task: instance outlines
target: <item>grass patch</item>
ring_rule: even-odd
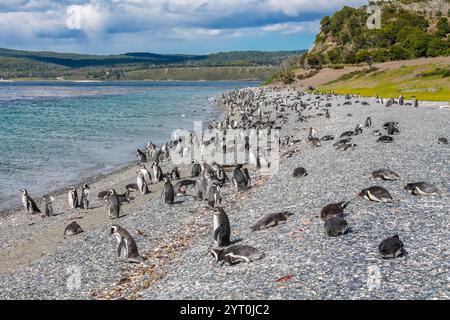
[[[403,66],[394,70],[378,71],[370,73],[362,71],[354,72],[343,76],[337,80],[326,84],[317,89],[327,91],[333,91],[340,94],[358,94],[362,96],[374,96],[379,95],[386,98],[398,98],[401,94],[407,99],[411,99],[416,98],[420,100],[439,101],[450,101],[450,81],[443,81],[442,79],[448,77],[448,68],[438,68],[434,65],[422,65],[418,66]]]

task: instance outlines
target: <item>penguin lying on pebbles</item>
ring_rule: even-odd
[[[305,168],[301,167],[294,169],[293,173],[293,177],[297,178],[302,177],[304,177],[308,175]]]
[[[323,136],[320,140],[325,141],[330,141],[335,139],[336,138],[332,135],[325,135],[327,136]]]
[[[444,137],[440,137],[439,139],[438,137],[438,144],[448,145],[449,144],[448,139]]]
[[[399,180],[400,179],[399,175],[392,171],[387,169],[380,169],[372,172],[372,177],[375,179],[379,179],[391,181]]]
[[[269,213],[260,218],[252,227],[251,225],[251,230],[255,231],[276,226],[281,222],[286,222],[288,217],[293,215],[293,213],[285,211],[281,212],[275,213]]]
[[[405,186],[405,190],[409,192],[414,195],[425,195],[429,196],[438,195],[440,194],[439,190],[434,185],[424,182],[419,182],[417,183],[410,183]]]
[[[380,136],[377,140],[377,142],[384,143],[392,143],[394,140],[395,139],[389,136]]]
[[[73,221],[65,228],[64,233],[64,237],[65,239],[66,235],[75,235],[84,232],[81,227],[77,222]]]
[[[326,220],[324,225],[325,231],[328,236],[335,236],[342,235],[346,233],[348,229],[348,224],[346,220],[341,216],[333,216]]]
[[[394,236],[388,238],[382,241],[378,247],[381,257],[385,259],[398,257],[404,254],[404,245],[402,241],[400,240],[398,235],[394,235]]]
[[[379,186],[373,186],[362,190],[358,195],[358,196],[362,196],[366,199],[372,201],[385,203],[394,201],[393,200],[393,199],[389,192],[384,188]]]
[[[321,209],[320,218],[324,221],[334,216],[342,216],[343,218],[344,210],[346,207],[350,202],[346,202],[344,201],[342,202],[329,204],[324,207]]]
[[[253,247],[245,245],[241,245],[237,244],[239,245],[234,245],[223,249],[219,248],[211,248],[211,253],[214,257],[217,263],[221,265],[228,263],[229,265],[233,265],[242,262],[248,263],[254,261],[264,258],[265,254],[259,250]]]

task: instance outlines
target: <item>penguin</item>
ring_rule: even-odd
[[[324,224],[324,228],[327,235],[330,236],[334,237],[336,236],[343,235],[347,232],[348,228],[348,223],[342,216],[338,215],[337,216],[333,216],[327,219]]]
[[[131,236],[127,230],[116,224],[111,225],[110,235],[115,235],[117,242],[117,253],[120,258],[122,251],[122,249],[125,248],[125,255],[127,259],[127,262],[136,263],[142,263],[146,260],[139,254],[136,243],[132,236]]]
[[[146,161],[146,156],[144,152],[139,149],[136,149],[136,157],[140,158],[139,159],[139,163],[142,163]]]
[[[309,128],[308,137],[308,141],[313,142],[318,140],[317,134],[316,130],[311,127]]]
[[[393,200],[392,196],[390,194],[385,188],[378,186],[373,186],[362,190],[358,195],[363,197],[368,200],[372,201],[385,203],[392,202]]]
[[[387,169],[380,169],[372,172],[372,177],[375,179],[380,179],[389,181],[393,181],[398,180],[400,179],[399,175],[392,171]]]
[[[73,209],[77,208],[78,204],[78,196],[77,191],[75,187],[71,187],[71,188],[69,191],[68,198],[69,204],[69,208]]]
[[[346,137],[350,137],[354,135],[355,135],[355,131],[347,131],[343,132],[340,136],[340,138]]]
[[[439,139],[438,137],[438,144],[448,145],[449,144],[448,139],[444,137],[440,137]]]
[[[395,258],[402,256],[404,253],[404,245],[403,243],[400,239],[398,235],[394,235],[394,236],[388,238],[384,240],[380,243],[378,248],[380,256],[384,259]]]
[[[342,145],[346,144],[350,142],[351,142],[352,138],[348,138],[344,139],[341,139],[339,140],[335,143],[332,145],[338,148]]]
[[[353,151],[357,145],[358,144],[350,143],[345,143],[347,144],[343,144],[337,147],[336,150],[346,151],[347,150],[351,148]]]
[[[418,108],[419,104],[417,99],[414,99],[414,107]]]
[[[334,216],[339,216],[343,217],[344,215],[344,210],[350,202],[346,202],[344,201],[342,202],[329,204],[324,207],[321,209],[320,218],[324,221]]]
[[[84,210],[88,210],[89,206],[89,201],[90,187],[87,185],[89,184],[84,183],[82,186],[81,196],[80,198],[79,207],[83,208]]]
[[[208,206],[211,208],[216,208],[219,206],[220,206],[222,200],[220,194],[220,185],[219,181],[215,180],[214,179],[211,183],[211,188],[209,189],[208,198]]]
[[[259,219],[255,224],[251,226],[251,230],[254,231],[262,230],[263,229],[278,226],[278,224],[282,222],[286,222],[288,217],[293,215],[293,213],[285,211],[281,211],[283,212],[274,213],[270,213],[266,214]]]
[[[324,141],[330,141],[335,139],[336,138],[332,135],[326,135],[324,136],[319,140]]]
[[[400,106],[404,105],[404,99],[403,95],[400,95],[399,100],[399,104]]]
[[[145,181],[144,174],[140,171],[138,172],[137,183],[138,189],[140,193],[144,195],[145,194],[149,193],[147,182]]]
[[[238,164],[235,168],[233,174],[233,183],[235,186],[236,190],[239,190],[246,189],[248,185],[248,179],[241,169],[243,168],[243,165],[242,164]]]
[[[191,177],[197,177],[201,174],[202,168],[201,170],[201,165],[197,163],[194,163],[191,170]]]
[[[380,136],[377,140],[377,142],[382,143],[392,143],[394,140],[395,139],[389,136]]]
[[[363,133],[362,126],[363,125],[359,124],[355,127],[354,131],[354,135],[358,135]]]
[[[28,194],[27,190],[26,189],[22,189],[24,190],[21,190],[22,196],[22,203],[27,212],[33,214],[41,213],[40,209],[38,207],[35,202]]]
[[[174,197],[175,195],[173,186],[168,175],[167,174],[164,178],[164,186],[161,195],[162,203],[172,205],[174,202]]]
[[[259,250],[253,247],[246,245],[241,245],[237,244],[226,248],[210,248],[210,252],[214,257],[217,263],[221,265],[228,263],[229,265],[233,265],[242,262],[249,263],[253,261],[259,260],[265,257],[265,254]]]
[[[244,168],[241,170],[244,175],[245,178],[247,183],[247,188],[250,188],[251,186],[251,180],[248,169],[246,168]]]
[[[406,190],[412,194],[418,196],[416,195],[421,195],[432,196],[439,195],[440,193],[437,187],[433,185],[426,182],[419,182],[417,183],[410,183],[405,186],[405,190]]]
[[[372,121],[371,117],[367,117],[365,123],[365,128],[368,128],[372,127]]]
[[[215,210],[213,218],[213,229],[214,227],[213,235],[214,243],[219,247],[224,247],[230,245],[231,230],[228,216],[225,212],[223,208],[219,206]]]
[[[293,177],[297,178],[302,177],[304,177],[308,175],[308,173],[307,173],[305,168],[301,167],[294,169],[293,173]]]
[[[139,187],[137,183],[133,183],[131,184],[127,184],[125,187],[125,189],[129,192],[135,192],[139,191]]]
[[[66,238],[66,235],[75,235],[84,232],[81,227],[77,222],[73,221],[65,228],[63,236]]]
[[[152,179],[151,174],[150,172],[144,164],[143,163],[140,169],[140,173],[141,171],[144,176],[145,183],[146,181],[147,183],[147,185],[152,183]]]
[[[399,134],[400,132],[398,128],[392,123],[388,123],[387,127],[386,128],[388,135],[390,135]]]
[[[48,217],[53,216],[54,212],[53,209],[53,205],[52,203],[55,199],[51,196],[47,194],[48,195],[44,195],[42,199],[43,200],[44,210],[44,215],[41,217]]]
[[[114,190],[116,189],[110,189],[108,193],[106,205],[107,211],[108,214],[111,219],[115,219],[119,218],[120,214],[121,205],[116,191]]]
[[[163,180],[163,173],[161,167],[155,162],[153,162],[151,166],[151,167],[153,170],[153,175],[154,183],[157,183]]]
[[[179,170],[177,166],[175,166],[172,170],[170,174],[171,175],[171,179],[174,180],[178,180],[180,179],[180,175]]]

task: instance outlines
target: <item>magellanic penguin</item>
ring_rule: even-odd
[[[64,233],[64,237],[65,239],[66,235],[75,235],[84,232],[81,227],[77,222],[73,221],[65,228]]]
[[[388,238],[382,241],[378,247],[381,257],[385,259],[392,258],[401,257],[404,253],[404,245],[402,241],[400,239],[398,235],[394,235],[394,236]]]
[[[109,216],[111,219],[115,219],[120,217],[120,211],[121,205],[119,199],[119,198],[115,189],[110,189],[107,196],[107,200],[106,204],[107,212]]]
[[[53,216],[54,212],[52,203],[55,199],[51,196],[47,194],[48,195],[44,195],[42,199],[43,200],[44,210],[44,215],[41,217],[48,217]]]
[[[139,171],[143,173],[144,177],[144,180],[148,183],[146,184],[150,184],[152,183],[152,179],[151,174],[150,172],[144,164],[142,164],[140,169]]]
[[[372,172],[372,177],[375,179],[379,179],[391,181],[399,180],[400,179],[399,175],[392,171],[387,169],[379,169]]]
[[[222,207],[217,207],[215,210],[213,220],[213,225],[214,229],[213,234],[214,243],[219,247],[224,247],[230,245],[231,231],[228,215],[227,215]]]
[[[333,237],[345,234],[347,232],[348,228],[348,223],[342,216],[338,215],[337,216],[333,216],[329,218],[325,221],[324,226],[325,231],[328,236],[333,236]]]
[[[384,136],[380,136],[377,140],[377,142],[382,143],[392,143],[394,141],[394,137],[393,139],[392,137],[383,135]]]
[[[191,171],[191,177],[198,177],[201,173],[202,169],[200,164],[198,163],[193,163]]]
[[[342,218],[344,214],[344,210],[346,207],[350,202],[346,202],[344,201],[342,202],[329,204],[324,207],[321,209],[320,218],[324,221],[334,216],[342,216]]]
[[[247,188],[248,186],[248,172],[246,173],[242,170],[243,166],[242,164],[238,164],[235,168],[234,170],[233,177],[233,183],[237,191],[238,190],[242,190]]]
[[[152,176],[154,180],[152,181],[155,183],[157,183],[163,180],[163,173],[161,167],[157,164],[159,163],[153,162],[151,166],[152,171],[153,169],[153,174]]]
[[[254,261],[264,258],[265,254],[259,250],[253,247],[245,245],[241,245],[237,244],[239,245],[234,245],[223,249],[221,248],[211,248],[210,250],[216,261],[218,263],[221,265],[228,263],[229,265],[233,265],[242,262],[248,263]]]
[[[372,201],[385,203],[392,202],[393,200],[392,196],[390,194],[385,188],[378,186],[373,186],[362,190],[358,195],[363,197],[368,200]]]
[[[372,121],[371,117],[367,117],[366,121],[365,122],[365,127],[368,128],[372,127]]]
[[[144,174],[140,171],[138,172],[137,183],[138,189],[141,194],[146,194],[149,192],[147,182],[145,181]]]
[[[448,145],[449,144],[448,139],[444,137],[440,137],[439,139],[438,137],[438,144]]]
[[[28,194],[27,190],[26,189],[22,189],[24,190],[21,190],[22,196],[22,203],[27,212],[33,214],[41,213],[40,209],[38,207],[35,202]]]
[[[263,229],[278,226],[279,223],[284,223],[286,222],[288,217],[293,215],[293,213],[285,211],[281,211],[283,212],[274,213],[270,213],[266,214],[259,219],[255,224],[251,226],[251,230],[254,231],[262,230]]]
[[[78,196],[77,191],[75,187],[71,187],[71,188],[69,191],[68,198],[69,204],[69,208],[74,209],[78,207]]]
[[[168,175],[167,174],[164,178],[164,186],[161,195],[162,202],[165,204],[171,205],[175,202],[174,201],[175,194],[173,186]]]
[[[405,186],[405,190],[406,190],[412,194],[418,196],[416,195],[420,195],[433,196],[441,194],[437,187],[429,183],[425,182],[419,182],[415,183],[410,183]]]
[[[175,166],[172,170],[170,174],[171,175],[171,179],[174,180],[178,180],[180,179],[180,175],[179,170],[177,166]]]
[[[211,182],[211,186],[209,190],[208,197],[208,206],[212,208],[216,208],[220,206],[221,204],[222,199],[220,193],[220,185],[219,181],[215,180],[214,180]]]
[[[304,177],[308,175],[305,168],[301,167],[297,167],[299,168],[294,169],[293,173],[293,177],[297,178],[302,177]]]
[[[146,156],[144,152],[139,149],[136,149],[136,157],[140,158],[139,159],[139,163],[142,163],[146,161]]]
[[[125,250],[125,255],[128,262],[136,263],[140,263],[144,262],[144,258],[139,254],[137,246],[133,238],[127,230],[116,224],[113,224],[111,227],[110,235],[114,235],[117,240],[117,253],[120,258],[123,247]]]
[[[80,197],[79,207],[84,208],[82,209],[87,210],[89,207],[89,203],[90,187],[87,185],[89,184],[84,183],[82,186],[81,199]]]

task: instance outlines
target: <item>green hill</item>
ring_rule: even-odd
[[[221,75],[227,75],[222,80],[245,79],[251,74],[253,79],[264,79],[271,72],[275,72],[281,63],[293,55],[298,55],[306,51],[278,51],[274,52],[246,51],[224,52],[206,55],[160,54],[141,52],[133,52],[117,55],[91,55],[49,52],[38,52],[4,49],[0,48],[0,77],[11,79],[19,79],[54,78],[59,77],[71,79],[122,80],[136,80],[135,75],[140,79],[144,74],[151,78],[147,80],[154,80],[151,75],[158,75],[156,80],[161,80],[163,72],[157,71],[156,69],[176,68],[176,72],[171,72],[171,76],[176,77],[172,80],[186,80],[186,75],[183,75],[183,68],[191,68],[188,74],[194,74],[192,68],[220,68],[209,70],[212,79],[221,79]],[[255,69],[255,72],[243,71],[243,67]],[[195,80],[202,75],[196,74],[192,80]],[[201,72],[208,77],[208,72]],[[224,68],[228,68],[224,74]]]
[[[321,22],[321,29],[313,46],[308,53],[302,56],[301,63],[307,66],[314,67],[326,64],[350,64],[364,62],[370,57],[376,62],[380,62],[410,59],[422,57],[433,57],[450,55],[450,34],[449,15],[450,11],[449,0],[435,0],[423,1],[400,0],[380,2],[381,10],[381,29],[369,29],[366,24],[369,17],[366,6],[356,9],[347,6],[330,16],[324,17]]]

